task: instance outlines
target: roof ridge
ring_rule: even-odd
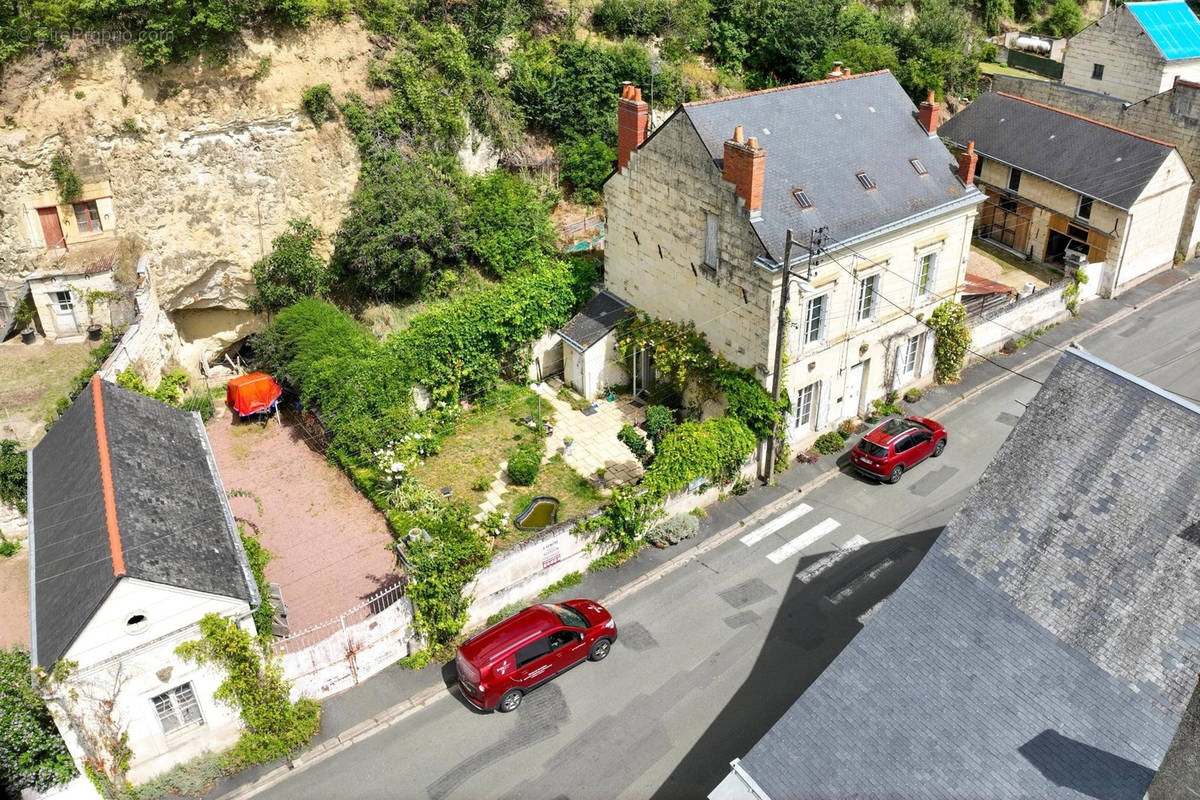
[[[92,387],[94,420],[99,458],[99,464],[107,530],[114,576],[121,577],[126,573],[115,502],[115,493],[104,411],[102,382],[98,374],[92,376]]]
[[[810,81],[759,90],[744,92],[727,96],[689,102],[680,104],[686,108],[711,104],[753,96],[825,84],[890,73],[889,69],[884,68],[878,70]]]
[[[1177,148],[1175,144],[1146,136],[1072,112],[1067,111],[1050,105],[1041,103],[1004,92],[995,92],[996,95],[1001,96],[1055,112],[1063,115],[1081,120],[1089,123],[1156,144],[1174,149]]]

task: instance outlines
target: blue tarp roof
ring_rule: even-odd
[[[1200,22],[1184,0],[1168,0],[1164,2],[1128,3],[1127,7],[1168,60],[1195,58],[1200,57]]]

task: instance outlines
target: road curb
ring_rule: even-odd
[[[289,776],[313,766],[394,725],[414,713],[450,695],[445,685],[440,683],[432,685],[293,759],[291,766],[278,767],[250,784],[220,796],[217,800],[244,800],[276,786]],[[795,502],[796,496],[815,490],[842,472],[835,465],[814,479],[751,513],[743,520],[714,533],[696,546],[640,576],[602,598],[601,604],[611,605],[636,593],[726,542],[750,527],[775,515]],[[1142,302],[1128,306],[1079,333],[1072,341],[1080,341],[1113,325],[1137,311],[1162,299],[1188,285],[1197,276],[1189,275],[1178,283],[1152,295]],[[946,413],[1013,376],[1013,372],[1005,371],[952,399],[930,412],[928,416],[938,416]],[[1057,353],[1058,349],[1048,347],[1046,352],[1022,364],[1021,368],[1036,366]]]

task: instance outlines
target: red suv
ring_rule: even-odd
[[[928,457],[939,457],[947,445],[947,435],[942,425],[927,418],[907,417],[889,419],[863,436],[851,450],[851,463],[857,471],[872,478],[894,484],[898,482],[905,471]]]
[[[607,656],[617,636],[615,622],[605,608],[591,600],[578,599],[556,604],[534,605],[470,638],[459,647],[456,658],[458,683],[466,699],[480,709],[511,712],[521,704],[524,694],[584,660],[600,661]]]

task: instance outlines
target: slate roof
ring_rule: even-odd
[[[1072,348],[1063,355],[1016,427],[925,559],[846,649],[741,761],[741,766],[773,798],[915,797],[930,798],[1141,798],[1171,741],[1193,691],[1200,661],[1200,409]]]
[[[817,227],[826,226],[833,240],[850,242],[884,226],[961,201],[965,206],[982,199],[977,189],[965,187],[957,176],[957,163],[937,137],[930,137],[918,121],[916,108],[889,71],[883,71],[762,91],[724,99],[682,105],[718,168],[723,164],[724,142],[732,137],[736,125],[743,125],[746,138],[755,137],[766,152],[761,218],[752,223],[767,252],[777,261],[782,261],[786,230],[790,227],[800,240]],[[791,193],[801,188],[815,207],[804,211]],[[864,171],[875,181],[875,189],[865,190],[855,175]],[[919,175],[909,160],[920,159],[929,174]]]
[[[48,668],[65,653],[119,580],[126,577],[244,600],[256,607],[259,599],[199,416],[95,378],[31,453],[29,500],[31,580],[32,655],[35,662]],[[111,504],[105,488],[101,453],[106,454],[111,482]]]
[[[558,333],[569,345],[579,352],[585,351],[615,328],[617,324],[626,314],[628,304],[605,290],[598,293],[588,300],[583,309],[570,320]]]
[[[1175,800],[1179,798],[1200,798],[1200,687],[1193,693],[1176,734],[1149,788],[1147,800]]]
[[[986,93],[940,127],[939,133],[963,148],[971,140],[980,155],[1020,169],[1127,211],[1141,195],[1151,179],[1173,150],[1173,146],[1067,112],[1003,93]]]
[[[1167,61],[1200,57],[1200,22],[1184,0],[1167,0],[1162,2],[1129,3],[1125,5]]]

